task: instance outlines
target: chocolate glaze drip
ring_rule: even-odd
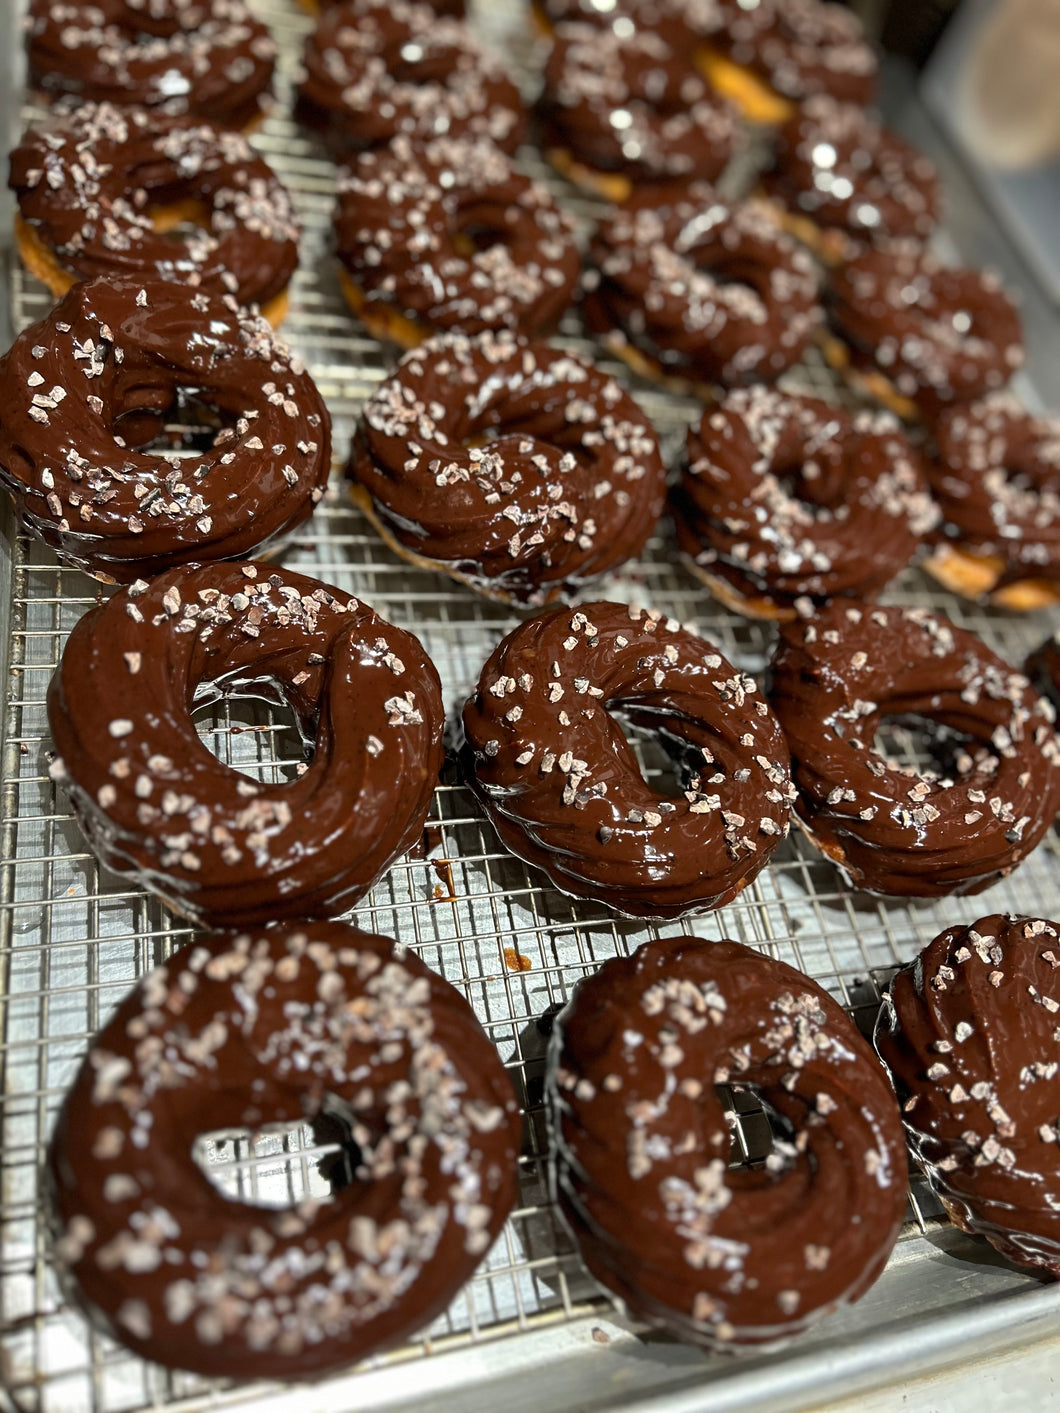
[[[510,328],[532,335],[552,331],[573,298],[581,268],[572,219],[560,209],[548,189],[516,171],[507,156],[489,141],[444,137],[422,145],[398,137],[387,149],[362,153],[340,179],[334,221],[337,254],[369,309],[394,309],[429,328],[473,334],[491,328]]]
[[[932,489],[943,513],[942,538],[973,555],[996,557],[1001,561],[999,584],[1029,579],[1050,581],[1060,586],[1060,416],[1035,417],[1010,395],[1002,393],[945,412],[935,428],[937,458],[928,468]]]
[[[913,558],[922,537],[937,521],[919,460],[892,416],[867,411],[851,414],[817,400],[758,386],[734,391],[688,430],[687,462],[671,499],[679,548],[723,591],[734,590],[737,604],[755,615],[794,618],[797,600],[873,596]]]
[[[880,370],[902,396],[913,399],[927,417],[937,416],[947,404],[975,399],[1004,386],[1025,361],[1019,316],[997,277],[988,271],[945,267],[917,241],[895,241],[881,248],[864,251],[831,275],[828,300],[832,325],[849,346],[857,367]]]
[[[823,91],[844,102],[863,105],[871,101],[877,77],[877,59],[857,17],[843,5],[812,0],[719,0],[723,18],[720,29],[710,35],[711,43],[734,61],[765,78],[775,90],[789,99],[800,100]]]
[[[910,1148],[953,1220],[964,1230],[985,1237],[1011,1261],[1041,1267],[1060,1278],[1060,1144],[1055,1083],[1060,1064],[1060,1035],[1056,1014],[1060,1007],[1060,930],[1055,922],[1016,916],[993,915],[943,932],[893,979],[877,1022],[875,1044],[895,1080]]]
[[[141,105],[175,115],[191,114],[231,127],[246,127],[264,112],[275,64],[276,48],[266,26],[253,17],[243,0],[120,0],[29,0],[27,43],[30,82],[49,94],[69,93],[94,101]]]
[[[841,103],[827,94],[816,94],[807,99],[779,132],[773,165],[761,180],[766,192],[793,211],[808,216],[820,227],[845,233],[858,243],[873,242],[881,237],[929,237],[938,223],[941,197],[939,177],[933,163],[856,104]]]
[[[777,723],[752,678],[738,672],[709,643],[654,611],[598,602],[547,611],[510,632],[486,662],[477,690],[464,708],[465,754],[472,786],[505,845],[521,858],[545,870],[556,887],[634,916],[668,917],[724,905],[756,876],[787,831],[790,784],[787,752]],[[658,793],[645,781],[619,720],[653,730],[681,767],[683,794],[673,798]]]
[[[355,904],[422,831],[443,757],[443,710],[437,673],[415,637],[387,623],[365,605],[302,575],[261,564],[186,567],[124,589],[80,620],[69,639],[48,694],[49,723],[57,754],[50,773],[67,787],[74,812],[100,862],[159,894],[180,914],[209,925],[254,926],[278,919],[334,916]],[[199,739],[190,713],[194,702],[231,693],[255,695],[288,705],[314,755],[303,775],[288,783],[260,784],[218,760]]]
[[[25,330],[0,362],[0,481],[14,498],[26,528],[50,545],[62,558],[104,579],[126,581],[189,561],[244,556],[301,523],[324,494],[330,463],[330,420],[311,378],[265,322],[240,310],[233,297],[193,293],[172,281],[100,280],[75,285],[46,318]],[[200,456],[183,458],[136,449],[161,433],[174,415],[193,416],[197,408],[230,419]]]
[[[631,397],[610,377],[565,353],[508,336],[487,334],[470,341],[456,336],[435,339],[406,356],[395,373],[368,401],[354,444],[347,474],[369,492],[377,518],[399,542],[487,594],[538,605],[590,577],[614,568],[643,549],[663,506],[665,472],[653,430]]]
[[[1051,701],[1055,709],[1060,712],[1060,629],[1048,638],[1029,656],[1025,665],[1025,671],[1037,689]]]
[[[1060,742],[1054,732],[1054,711],[1021,676],[969,632],[921,609],[865,608],[834,600],[807,622],[784,626],[773,663],[770,697],[790,746],[799,798],[795,809],[810,839],[860,887],[888,895],[924,897],[977,893],[1010,872],[1036,847],[1060,806]],[[900,766],[875,747],[876,733],[887,719],[927,718],[945,731],[965,739],[947,772]]]
[[[627,36],[609,30],[574,24],[559,27],[545,68],[544,89],[537,108],[543,129],[542,147],[563,149],[593,170],[623,173],[636,182],[664,182],[697,179],[714,180],[723,172],[734,150],[737,130],[732,108],[714,94],[694,67],[688,54],[668,46],[657,34],[638,30]]]
[[[220,130],[191,117],[171,118],[143,109],[85,103],[70,111],[58,111],[28,130],[11,157],[9,186],[16,192],[22,219],[75,278],[145,276],[177,280],[193,288],[234,294],[242,305],[264,304],[284,290],[297,264],[299,229],[287,191],[241,134]],[[151,210],[188,202],[204,213],[204,229],[181,243],[155,228]]]
[[[800,358],[822,318],[818,300],[818,280],[811,257],[784,234],[764,209],[751,203],[729,206],[708,188],[694,187],[673,203],[659,206],[657,196],[645,190],[632,206],[616,211],[602,222],[590,247],[595,268],[586,276],[585,317],[590,330],[632,344],[668,372],[727,385],[774,379]]]
[[[907,1209],[906,1160],[897,1106],[886,1076],[848,1016],[817,984],[797,970],[733,942],[680,937],[646,943],[630,958],[613,959],[582,983],[554,1026],[546,1085],[552,1127],[555,1193],[590,1272],[641,1318],[690,1343],[779,1345],[865,1292],[882,1271]],[[715,1088],[720,1083],[749,1088],[771,1109],[785,1132],[761,1167],[729,1168],[732,1134]]]
[[[463,22],[438,16],[430,6],[403,0],[345,0],[326,9],[304,51],[306,74],[300,88],[295,116],[318,131],[338,156],[388,144],[399,134],[424,140],[439,136],[489,138],[508,153],[514,151],[525,134],[526,114],[517,88],[497,60],[481,48]]]
[[[218,934],[190,945],[144,977],[93,1043],[63,1104],[51,1145],[47,1170],[60,1258],[78,1297],[116,1337],[147,1359],[217,1377],[286,1379],[321,1375],[407,1337],[442,1312],[492,1244],[515,1200],[520,1124],[513,1089],[495,1050],[462,996],[403,947],[340,923],[304,923],[249,935]],[[192,1158],[193,1140],[203,1132],[306,1120],[320,1132],[335,1101],[348,1116],[357,1153],[354,1177],[327,1202],[311,1198],[279,1211],[247,1205],[218,1192]]]

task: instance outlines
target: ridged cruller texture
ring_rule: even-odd
[[[898,1109],[885,1073],[848,1016],[815,982],[793,968],[732,941],[708,942],[681,936],[644,944],[631,958],[610,960],[582,983],[554,1025],[546,1083],[553,1144],[555,1193],[589,1270],[635,1314],[687,1342],[718,1346],[777,1346],[865,1292],[882,1271],[904,1218],[908,1170]],[[773,1113],[773,1150],[757,1168],[729,1167],[732,1130],[714,1087],[721,1084],[749,1087]]]
[[[293,928],[205,937],[146,975],[93,1042],[65,1099],[50,1147],[47,1170],[57,1242],[75,1296],[122,1341],[147,1359],[217,1377],[290,1379],[324,1375],[412,1334],[445,1309],[491,1245],[515,1201],[520,1124],[514,1090],[497,1053],[464,997],[411,953],[387,939],[338,923],[299,923]],[[202,1132],[304,1120],[334,1129],[336,1114],[349,1122],[350,1175],[328,1170],[333,1196],[273,1210],[234,1201],[217,1190],[193,1159],[193,1141]]]
[[[807,620],[784,625],[772,665],[769,696],[790,747],[798,796],[796,811],[808,837],[849,876],[855,886],[886,895],[929,898],[980,892],[1008,874],[1038,845],[1060,807],[1060,748],[1053,707],[1017,672],[972,633],[924,609],[864,606],[837,599]],[[876,746],[877,733],[888,721],[934,723],[938,765],[923,769],[899,764]]]
[[[604,601],[554,609],[524,623],[501,642],[483,668],[477,690],[464,708],[465,758],[471,785],[507,848],[547,872],[556,887],[632,916],[668,918],[729,903],[759,872],[788,830],[789,802],[793,796],[787,751],[779,726],[753,678],[738,671],[708,642],[658,612]],[[651,730],[675,759],[683,792],[672,797],[654,790],[643,776],[620,721]]]
[[[24,330],[0,362],[0,483],[13,496],[25,527],[63,558],[108,583],[152,576],[193,560],[240,558],[262,550],[304,521],[324,496],[330,465],[330,417],[310,375],[264,320],[239,309],[232,295],[206,295],[169,280],[101,279],[76,284],[46,317]],[[212,443],[197,456],[140,449],[163,435],[175,415],[202,424]]]
[[[443,711],[438,674],[415,637],[385,622],[367,606],[310,578],[262,563],[190,567],[128,587],[80,620],[70,637],[48,693],[49,722],[56,752],[51,776],[66,785],[74,811],[99,861],[161,895],[172,909],[200,924],[251,927],[279,919],[335,916],[353,905],[422,832],[443,758]],[[199,739],[191,714],[192,703],[230,692],[278,701],[293,710],[313,758],[296,780],[272,785],[256,782],[217,759]]]
[[[877,1022],[875,1044],[897,1087],[910,1147],[953,1221],[966,1231],[983,1236],[1011,1260],[1042,1268],[1060,1279],[1060,1124],[1057,1079],[1060,1067],[1060,928],[1048,919],[995,915],[946,929],[894,977]]]

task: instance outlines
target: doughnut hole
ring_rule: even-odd
[[[242,409],[222,405],[209,390],[173,386],[165,373],[161,371],[156,375],[148,372],[122,388],[111,417],[109,431],[131,449],[143,452],[205,454],[234,440]]]
[[[352,1119],[339,1100],[327,1095],[321,1114],[313,1120],[266,1123],[255,1129],[230,1126],[199,1134],[192,1143],[192,1159],[205,1176],[222,1195],[245,1206],[274,1210],[290,1209],[307,1200],[326,1202],[354,1181],[362,1160],[362,1151],[352,1136]]]
[[[253,780],[274,785],[292,781],[305,772],[313,757],[315,724],[303,721],[286,697],[281,683],[254,683],[254,691],[224,692],[211,683],[204,683],[197,691],[192,716],[199,738],[219,761]]]
[[[958,780],[971,774],[981,762],[985,765],[990,757],[988,749],[981,743],[944,721],[918,714],[888,714],[880,720],[874,743],[875,751],[893,768],[911,770],[918,775],[941,776]]]
[[[648,787],[659,796],[675,799],[683,798],[692,772],[686,757],[687,748],[679,749],[683,743],[672,743],[668,750],[668,738],[645,724],[633,720],[613,710],[612,716],[632,750],[641,774]]]
[[[756,1085],[715,1084],[714,1088],[732,1132],[729,1168],[751,1172],[766,1171],[775,1174],[787,1168],[793,1156],[796,1130],[790,1119],[780,1113]]]

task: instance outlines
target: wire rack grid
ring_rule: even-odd
[[[10,656],[5,701],[0,874],[0,1172],[0,1384],[16,1409],[43,1413],[238,1404],[255,1399],[255,1386],[226,1387],[145,1364],[96,1331],[66,1302],[49,1260],[47,1221],[39,1200],[39,1171],[54,1114],[91,1038],[134,980],[193,935],[156,900],[98,867],[47,773],[46,690],[69,630],[101,592],[93,581],[56,563],[37,543],[17,536],[12,547]],[[563,896],[503,849],[449,763],[437,791],[423,847],[397,863],[353,914],[358,924],[406,942],[467,995],[512,1073],[526,1111],[520,1206],[479,1272],[441,1321],[407,1346],[371,1361],[376,1368],[611,1311],[588,1280],[547,1198],[541,1088],[547,1019],[585,972],[659,934],[687,929],[639,924]],[[941,908],[875,898],[854,891],[797,836],[782,844],[765,872],[732,905],[693,925],[702,937],[730,936],[780,957],[818,979],[861,1020],[872,1018],[885,977],[955,916],[1060,910],[1055,832],[1013,877],[974,901]],[[337,453],[343,456],[358,409],[394,361],[391,353],[360,332],[339,295],[326,243],[335,172],[325,155],[287,119],[289,84],[310,20],[288,0],[259,0],[284,53],[278,107],[254,141],[295,194],[305,230],[285,333],[305,358],[333,415]],[[450,722],[496,641],[516,623],[515,614],[393,556],[335,486],[285,557],[291,565],[367,600],[388,618],[416,632],[440,670]],[[331,1189],[323,1174],[333,1150],[304,1126],[278,1132],[202,1135],[198,1158],[222,1188],[242,1200],[277,1205]],[[593,594],[648,603],[697,627],[743,670],[761,672],[771,644],[770,630],[722,610],[677,562],[664,526],[639,562]],[[199,730],[219,756],[257,779],[288,778],[302,757],[301,741],[282,711],[231,699],[199,712]],[[889,593],[893,602],[936,606],[1018,662],[1046,628],[959,602],[910,572]],[[480,5],[476,19],[529,83],[538,53],[518,2]],[[672,457],[696,406],[643,384],[634,389]],[[23,274],[8,252],[12,322],[18,330],[45,314],[49,297]],[[942,1217],[930,1194],[916,1184],[906,1236],[914,1244]],[[588,223],[594,211],[527,151],[523,162]],[[810,360],[790,381],[834,400],[842,396],[822,363]],[[647,778],[663,777],[666,763],[649,739],[637,742]],[[559,341],[603,362],[572,320]],[[899,734],[890,749],[914,757],[916,742]]]

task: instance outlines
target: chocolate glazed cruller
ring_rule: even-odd
[[[48,717],[56,751],[51,776],[66,785],[75,814],[101,863],[158,893],[177,913],[210,926],[253,926],[278,919],[335,916],[354,904],[422,831],[443,757],[443,710],[438,675],[415,637],[386,623],[365,604],[301,575],[259,563],[186,567],[124,589],[80,620],[70,636],[48,694]],[[199,739],[191,715],[193,703],[230,694],[256,695],[289,706],[314,756],[300,778],[276,785],[259,783],[219,761]]]
[[[75,285],[47,317],[25,330],[0,362],[0,483],[14,497],[25,527],[65,559],[104,581],[125,581],[162,572],[184,561],[242,557],[264,547],[305,520],[325,493],[330,461],[330,419],[310,376],[265,321],[240,310],[233,297],[191,292],[176,282],[99,279]],[[138,449],[165,436],[168,422],[192,423],[200,418],[212,444],[195,456]]]
[[[1060,806],[1060,748],[1052,706],[975,635],[925,610],[858,606],[836,599],[807,621],[784,625],[773,663],[770,698],[790,747],[798,796],[796,810],[807,836],[861,888],[894,896],[927,897],[977,893],[1008,874],[1036,847]],[[886,720],[933,721],[938,731],[939,768],[922,769],[890,759],[874,742]]]
[[[9,183],[20,202],[16,230],[23,263],[59,296],[77,279],[126,276],[171,279],[218,294],[232,293],[244,307],[256,303],[275,326],[284,317],[287,285],[297,264],[299,230],[289,193],[243,136],[190,117],[169,118],[144,109],[86,102],[69,111],[54,112],[27,130],[11,157]],[[184,219],[203,226],[186,240],[175,241],[168,232]]]
[[[120,1339],[145,1358],[217,1377],[288,1379],[321,1375],[405,1338],[441,1313],[491,1246],[515,1200],[520,1124],[513,1090],[496,1051],[461,994],[392,941],[339,923],[300,923],[295,927],[204,938],[146,975],[92,1044],[62,1107],[49,1152],[47,1175],[57,1231],[56,1251],[81,1299]],[[280,1210],[247,1205],[220,1193],[193,1160],[194,1139],[207,1131],[326,1120],[336,1111],[349,1116],[353,1176],[326,1201],[309,1198]]]
[[[555,887],[634,916],[667,918],[728,903],[756,876],[788,829],[788,806],[794,793],[788,770],[788,753],[775,718],[752,678],[735,670],[709,643],[654,611],[600,602],[550,610],[523,624],[502,641],[484,666],[478,688],[464,708],[465,754],[472,786],[505,845],[521,858],[545,870]],[[684,789],[674,799],[658,793],[645,781],[619,720],[651,730],[680,766]]]
[[[671,501],[678,544],[692,570],[721,602],[741,613],[758,618],[793,619],[804,603],[841,596],[872,598],[915,556],[923,536],[936,524],[937,511],[929,495],[921,463],[892,415],[864,410],[853,414],[820,401],[760,386],[732,391],[687,432],[687,460]]]
[[[662,509],[665,471],[651,425],[614,379],[565,353],[501,333],[466,339],[456,336],[434,339],[408,355],[367,403],[348,466],[354,498],[398,553],[451,575],[490,597],[529,604],[545,603],[578,582],[616,567],[642,550]]]
[[[27,46],[30,82],[50,95],[68,93],[95,101],[142,105],[173,114],[190,113],[229,127],[251,127],[265,112],[277,51],[266,25],[253,16],[244,0],[119,0],[30,0],[27,24]]]
[[[713,1346],[778,1345],[865,1292],[882,1271],[906,1213],[907,1166],[897,1105],[885,1074],[848,1016],[815,982],[793,968],[731,941],[706,942],[680,936],[645,944],[630,958],[611,959],[580,985],[553,1029],[546,1082],[557,1198],[591,1273],[640,1317],[685,1341]],[[749,1089],[767,1103],[775,1119],[773,1150],[758,1167],[729,1168],[733,1135],[715,1088],[719,1083]]]
[[[995,915],[946,929],[893,978],[877,1022],[875,1044],[897,1087],[910,1147],[953,1221],[964,1230],[984,1237],[1013,1262],[1043,1268],[1060,1279],[1060,1124],[1056,1077],[1060,1066],[1060,928],[1047,919]]]

